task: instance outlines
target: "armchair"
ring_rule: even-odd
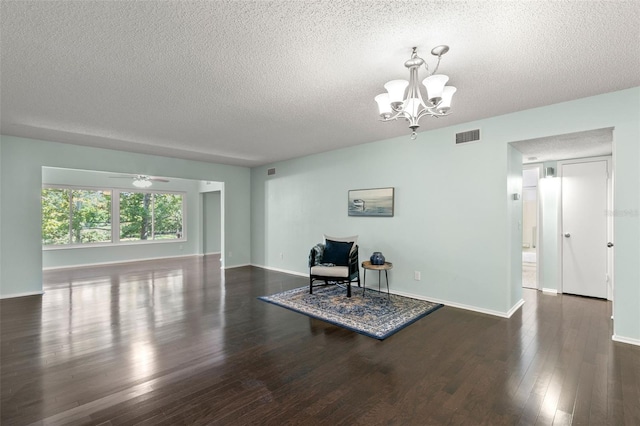
[[[314,282],[320,281],[324,282],[314,286],[337,285],[346,285],[347,293],[347,297],[351,297],[351,283],[355,280],[360,288],[360,282],[357,237],[339,238],[332,239],[325,236],[325,244],[320,243],[312,248],[309,255],[310,281],[310,294],[313,294]]]

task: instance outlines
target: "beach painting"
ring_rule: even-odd
[[[387,188],[348,190],[348,216],[366,216],[389,217],[393,217],[394,213],[394,187]]]

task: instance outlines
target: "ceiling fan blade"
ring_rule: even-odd
[[[157,182],[171,182],[168,179],[156,177],[149,177],[149,180]]]

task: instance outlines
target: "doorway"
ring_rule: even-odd
[[[539,253],[538,249],[539,233],[539,207],[538,186],[541,170],[540,165],[529,165],[523,167],[522,212],[523,210],[522,227],[522,283],[523,287],[528,288],[538,289],[538,265]]]
[[[200,194],[200,220],[201,229],[200,242],[200,253],[204,256],[210,255],[220,262],[221,269],[225,268],[225,227],[225,186],[224,182],[207,181],[201,181],[199,190]]]
[[[535,244],[535,272],[537,289],[547,293],[563,293],[563,250],[561,194],[561,164],[590,161],[597,159],[608,158],[610,177],[608,182],[609,196],[607,207],[597,212],[602,217],[607,217],[609,239],[613,234],[613,224],[612,215],[606,215],[605,209],[613,212],[612,181],[614,166],[612,159],[614,128],[597,129],[512,142],[509,144],[522,154],[523,171],[531,166],[538,166],[537,200],[538,206],[537,239],[533,239],[533,233],[529,227],[524,224],[524,216],[518,213],[522,234],[523,249],[512,251],[511,264],[528,260],[531,264],[534,257],[526,252],[532,252]],[[607,271],[605,276],[608,300],[613,300],[613,273],[614,247],[607,249]],[[531,184],[525,183],[523,174],[523,184],[521,188],[523,212],[526,208],[524,203],[532,194],[526,194]],[[525,280],[523,275],[523,286],[528,287]],[[606,243],[615,241],[608,239]]]
[[[203,233],[202,237],[203,247],[202,251],[204,255],[221,254],[221,191],[203,192],[203,205],[202,212],[203,224],[202,229]]]

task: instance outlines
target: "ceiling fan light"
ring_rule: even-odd
[[[452,86],[445,86],[442,93],[442,99],[438,107],[438,112],[445,114],[450,110],[451,106],[452,98],[457,89],[456,87]]]
[[[433,105],[437,105],[441,101],[443,94],[443,90],[449,78],[448,76],[440,74],[436,74],[428,77],[423,80],[423,84],[426,88],[429,102]]]
[[[379,111],[381,117],[386,118],[390,117],[392,112],[391,106],[388,93],[384,93],[375,97],[374,100],[377,102]]]
[[[403,80],[393,80],[388,82],[384,86],[388,93],[389,99],[390,104],[395,107],[400,107],[404,100],[405,91],[410,82]]]
[[[135,178],[133,182],[132,185],[138,188],[147,188],[151,186],[152,186],[152,182],[150,180],[146,179]]]

